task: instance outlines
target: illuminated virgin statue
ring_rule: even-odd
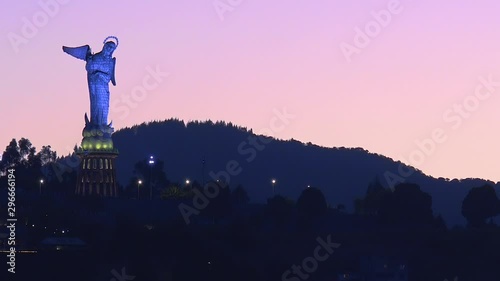
[[[90,98],[90,123],[100,126],[107,124],[107,120],[109,109],[109,97],[110,93],[109,88],[109,82],[116,86],[115,75],[115,70],[116,58],[112,57],[112,55],[118,45],[118,39],[113,36],[108,36],[103,43],[104,45],[102,51],[95,54],[91,54],[91,48],[87,45],[79,47],[67,47],[63,46],[63,51],[76,58],[86,61],[86,66],[87,76]],[[117,42],[107,41],[113,39]],[[88,119],[86,116],[86,120],[88,124]]]
[[[115,75],[115,69],[116,59],[112,55],[118,45],[118,39],[113,36],[108,36],[103,43],[104,45],[102,51],[92,54],[91,49],[88,45],[77,47],[69,47],[63,46],[63,51],[76,58],[86,61],[86,67],[90,101],[90,121],[85,113],[85,126],[82,133],[83,137],[82,144],[82,150],[113,150],[113,143],[111,137],[114,130],[111,124],[107,124],[108,120],[109,104],[110,95],[109,86],[109,82],[116,86]]]
[[[110,97],[109,82],[116,86],[115,75],[115,71],[116,59],[112,56],[118,45],[118,39],[113,36],[109,36],[103,42],[104,46],[100,52],[93,54],[88,45],[77,47],[62,47],[64,52],[74,57],[86,61],[87,78],[90,100],[90,120],[85,112],[85,126],[82,132],[83,139],[80,147],[75,147],[75,153],[79,159],[75,193],[84,196],[90,195],[92,196],[115,197],[118,195],[118,191],[116,178],[115,159],[118,155],[118,150],[114,147],[112,137],[113,129],[111,123],[107,124]]]

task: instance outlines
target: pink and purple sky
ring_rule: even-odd
[[[114,54],[117,58],[116,87],[111,86],[111,105],[109,118],[117,129],[152,120],[161,120],[175,117],[185,120],[224,120],[259,131],[269,128],[275,110],[285,110],[296,117],[283,129],[272,134],[277,138],[299,140],[329,147],[360,147],[410,164],[435,177],[461,178],[474,177],[500,181],[500,82],[500,36],[500,2],[492,0],[462,1],[359,0],[355,1],[325,0],[312,1],[266,0],[116,1],[35,0],[4,3],[0,26],[1,77],[0,146],[1,151],[12,138],[28,137],[37,148],[49,144],[61,155],[69,153],[75,144],[80,142],[84,113],[90,110],[84,62],[62,53],[61,46],[77,46],[89,44],[94,52],[101,51],[103,39],[110,35],[118,36],[120,44]],[[425,151],[414,142],[432,137],[435,130],[440,131],[439,143]],[[356,28],[372,32],[368,42],[355,42]],[[348,44],[357,49],[348,59],[341,49]],[[383,25],[373,25],[374,13],[382,12]],[[151,80],[150,71],[155,69],[168,74]],[[146,93],[138,97],[137,92],[143,85],[147,81]],[[493,80],[488,87],[481,80]]]

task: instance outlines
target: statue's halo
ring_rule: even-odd
[[[116,44],[116,47],[118,47],[118,38],[114,36],[109,36],[103,41],[103,45],[104,44],[108,42],[108,39],[113,39],[117,42],[110,41]]]

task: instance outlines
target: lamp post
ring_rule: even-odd
[[[190,183],[190,180],[188,179],[185,180],[186,187],[188,187]]]
[[[42,185],[44,182],[44,180],[42,179],[40,179],[39,184],[39,190],[40,196],[42,193]]]
[[[203,155],[202,164],[202,186],[205,186],[205,179],[204,177],[205,173],[204,175],[205,167],[205,158]]]
[[[155,161],[153,157],[154,156],[150,156],[149,162],[148,162],[150,166],[150,177],[149,182],[150,180],[149,184],[150,186],[150,200],[152,200],[152,170],[154,163],[155,165]]]
[[[139,188],[142,183],[142,180],[138,180],[137,185],[137,196],[138,194],[137,199],[141,198],[140,197],[140,190]]]
[[[273,192],[273,197],[275,194],[275,189],[276,179],[273,179],[271,180]]]

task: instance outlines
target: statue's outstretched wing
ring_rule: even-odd
[[[111,81],[114,86],[116,86],[115,73],[116,59],[117,58],[113,57],[113,62],[111,74]]]
[[[84,60],[86,61],[87,59],[91,54],[91,50],[89,45],[84,45],[86,46],[74,47],[69,47],[63,46],[63,51],[72,56],[79,59]]]

